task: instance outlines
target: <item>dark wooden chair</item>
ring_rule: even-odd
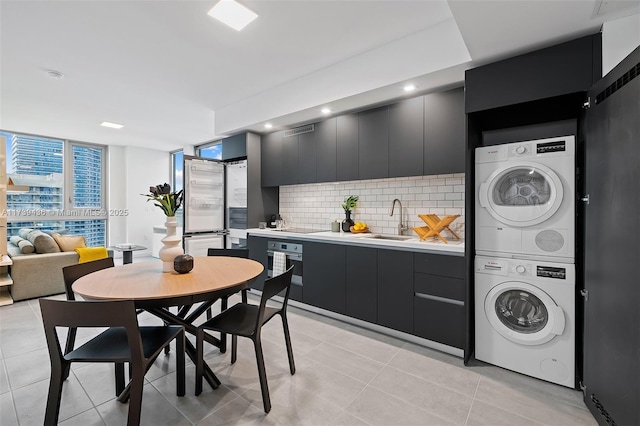
[[[210,256],[224,256],[246,258],[250,257],[248,249],[238,249],[216,248],[209,248],[207,255]],[[225,353],[226,351],[226,333],[221,333],[220,341],[221,340],[220,352]],[[221,311],[228,309],[228,296],[221,297]],[[247,295],[248,289],[245,289],[241,291],[242,302],[247,304]],[[206,313],[207,320],[212,319],[212,311],[210,307]]]
[[[195,394],[199,395],[202,391],[202,385],[204,361],[203,348],[205,330],[209,330],[232,334],[232,348],[231,363],[235,363],[237,356],[237,336],[250,338],[254,344],[264,409],[267,414],[271,410],[271,406],[261,341],[261,327],[276,315],[281,315],[291,375],[295,374],[295,367],[286,312],[293,271],[293,265],[285,273],[266,280],[264,286],[259,306],[246,303],[239,303],[215,316],[198,327],[196,342],[197,359],[196,366],[196,385]],[[271,307],[265,306],[268,300],[285,290],[284,298],[281,307]]]
[[[185,336],[183,326],[164,326],[139,327],[134,302],[130,300],[95,302],[67,301],[44,299],[39,300],[51,364],[51,373],[44,425],[56,425],[58,420],[64,373],[72,362],[95,363],[99,362],[120,363],[128,362],[131,367],[131,379],[125,399],[130,399],[127,425],[139,425],[140,421],[144,376],[162,350],[176,339],[177,396],[185,396]],[[69,353],[63,354],[55,327],[77,328],[82,327],[109,327],[105,331]]]
[[[68,300],[72,301],[76,300],[75,295],[72,289],[72,285],[80,278],[91,273],[108,268],[114,267],[114,260],[111,256],[107,258],[68,266],[62,268],[66,296]],[[117,396],[125,389],[124,363],[116,363],[115,368],[116,394]],[[66,354],[72,351],[74,348],[77,332],[77,328],[69,328],[64,353]],[[69,374],[69,366],[68,365],[62,377],[66,380]]]
[[[220,249],[208,248],[208,256],[224,256],[245,258],[249,258],[249,253],[248,249],[225,249],[227,248]],[[247,304],[247,295],[248,289],[243,289],[241,295],[242,293],[242,302]],[[222,310],[227,309],[228,304],[227,296],[222,299]],[[211,319],[211,311],[208,311],[207,319]]]

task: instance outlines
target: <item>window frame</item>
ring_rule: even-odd
[[[7,224],[15,222],[58,222],[103,220],[105,225],[104,241],[106,242],[108,237],[109,219],[107,208],[107,197],[108,173],[107,169],[108,155],[108,145],[77,141],[58,137],[0,129],[2,133],[6,134],[38,138],[58,140],[62,142],[63,150],[63,166],[62,211],[41,209],[32,215],[12,214],[7,214]],[[81,146],[101,150],[101,168],[102,184],[100,190],[101,206],[97,208],[73,208],[73,201],[73,150],[73,146]],[[16,211],[9,205],[7,199],[7,212]],[[10,175],[7,171],[6,175],[8,179]]]

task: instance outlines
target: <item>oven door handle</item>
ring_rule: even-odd
[[[289,260],[298,261],[302,261],[302,254],[298,253],[292,253],[284,252],[286,256]],[[273,257],[274,250],[269,250],[267,251],[268,257]]]

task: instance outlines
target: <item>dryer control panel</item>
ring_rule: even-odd
[[[536,270],[536,275],[539,277],[547,278],[562,279],[566,279],[566,268],[553,267],[547,266],[537,265]]]
[[[550,262],[544,262],[521,259],[510,259],[480,256],[476,256],[475,261],[475,270],[476,274],[485,274],[490,275],[517,278],[544,279],[561,283],[555,280],[572,281],[574,274],[573,265],[569,265]]]

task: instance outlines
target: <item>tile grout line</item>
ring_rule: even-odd
[[[474,403],[475,403],[476,399],[477,392],[481,381],[483,376],[479,375],[478,381],[472,397],[471,404],[469,408],[469,410],[467,414],[467,418],[465,420],[464,425],[466,426],[468,423]]]

